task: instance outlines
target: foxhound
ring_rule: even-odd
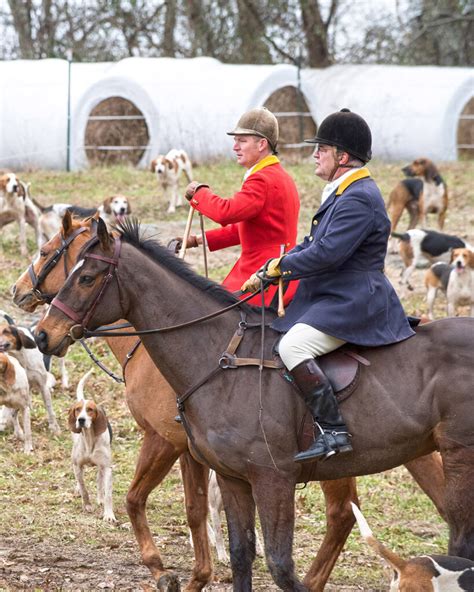
[[[165,155],[160,155],[151,161],[151,171],[156,174],[158,183],[164,193],[165,197],[169,203],[167,213],[175,213],[176,207],[180,207],[183,203],[183,199],[179,192],[179,179],[182,173],[186,175],[188,182],[192,182],[192,163],[184,150],[172,149]]]
[[[81,378],[77,388],[77,402],[69,409],[68,418],[69,427],[72,433],[73,443],[71,458],[78,489],[82,499],[84,511],[89,512],[93,511],[84,478],[84,469],[86,465],[96,466],[98,471],[97,476],[97,503],[103,506],[103,520],[112,523],[117,522],[113,511],[112,492],[112,455],[111,451],[112,431],[104,410],[92,400],[84,398],[84,383],[93,370],[91,370]]]

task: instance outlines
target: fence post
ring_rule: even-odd
[[[70,170],[70,161],[71,139],[71,76],[72,54],[72,50],[68,49],[66,53],[68,64],[68,78],[67,101],[67,143],[66,148],[67,150],[66,155],[66,169],[68,173]]]

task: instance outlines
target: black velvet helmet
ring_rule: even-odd
[[[366,163],[371,159],[372,155],[371,147],[372,139],[370,128],[364,119],[360,116],[346,108],[345,108],[328,116],[322,121],[317,131],[316,138],[304,141],[315,144],[318,143],[334,146],[341,149],[358,158]]]

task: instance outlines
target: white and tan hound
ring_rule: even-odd
[[[84,511],[91,512],[92,508],[88,491],[85,484],[84,475],[84,466],[97,466],[97,503],[103,506],[103,520],[112,523],[117,522],[113,511],[112,492],[112,455],[111,451],[112,431],[103,409],[92,400],[84,398],[84,383],[93,370],[89,370],[82,378],[77,387],[77,401],[69,410],[68,419],[69,427],[72,433],[73,443],[71,458],[78,489],[82,499]]]
[[[427,292],[428,317],[433,320],[434,316],[433,308],[436,296],[439,290],[446,294],[447,304],[447,316],[455,316],[458,306],[470,306],[470,316],[474,318],[474,251],[467,248],[459,248],[452,251],[450,264],[442,263],[436,263],[432,265],[425,275],[425,284]]]
[[[97,208],[88,208],[76,205],[65,203],[59,203],[48,206],[43,206],[36,200],[34,200],[35,205],[40,209],[41,213],[39,217],[39,221],[41,232],[45,240],[49,240],[60,231],[61,227],[62,219],[66,210],[69,210],[74,217],[80,218],[84,218],[92,216],[98,212],[101,217],[106,223],[110,231],[117,224],[124,220],[126,216],[130,215],[132,210],[129,198],[121,194],[117,194],[104,199],[103,203]]]
[[[19,239],[21,256],[27,257],[27,245],[26,226],[27,222],[34,230],[38,249],[43,242],[39,223],[40,212],[33,202],[29,194],[29,190],[30,184],[23,183],[13,172],[8,172],[0,175],[0,228],[12,222],[17,222],[19,229]]]
[[[407,288],[411,290],[409,279],[418,264],[425,258],[431,263],[439,261],[449,262],[451,250],[455,248],[471,248],[469,244],[463,239],[454,235],[450,235],[431,230],[415,229],[411,229],[401,234],[392,232],[392,237],[399,238],[398,250],[403,262],[404,266],[401,276],[400,284],[403,289]]]
[[[57,422],[52,403],[51,391],[55,381],[54,377],[46,370],[43,359],[43,356],[37,347],[35,342],[33,336],[27,328],[18,326],[13,323],[11,318],[2,311],[0,311],[0,320],[2,317],[6,321],[0,323],[0,352],[5,352],[17,359],[26,373],[29,385],[31,389],[37,388],[41,394],[47,414],[48,418],[49,429],[56,435],[60,433],[60,428]]]
[[[17,360],[5,353],[0,353],[0,404],[13,410],[12,418],[13,422],[15,436],[24,442],[24,452],[29,455],[33,449],[31,429],[30,398],[29,388],[27,376],[25,371]],[[20,411],[22,415],[23,429],[20,425],[18,417]]]
[[[440,230],[444,228],[445,219],[448,206],[448,194],[447,187],[436,166],[429,158],[417,158],[413,162],[402,169],[407,176],[414,177],[419,177],[423,182],[423,189],[418,201],[420,220],[423,227],[427,226],[427,214],[434,213],[438,215],[438,225]]]
[[[160,155],[151,161],[151,171],[156,174],[157,180],[160,187],[163,191],[168,204],[167,213],[174,213],[177,207],[183,206],[183,198],[179,191],[179,178],[183,172],[190,183],[192,180],[192,165],[188,156],[184,150],[172,149],[165,155]]]
[[[437,555],[425,555],[406,560],[387,548],[376,540],[366,520],[358,507],[351,502],[352,508],[358,524],[362,537],[395,571],[389,592],[474,592],[474,562],[467,559],[453,556]]]

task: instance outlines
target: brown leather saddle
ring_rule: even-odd
[[[365,358],[359,354],[349,345],[344,346],[317,359],[318,363],[332,385],[334,392],[339,403],[347,399],[355,390],[359,382],[361,365],[370,366],[370,362]],[[314,440],[314,426],[312,417],[308,410],[304,416],[298,434],[298,442],[299,450],[306,450]],[[297,387],[288,371],[283,367],[281,375],[284,379],[291,383],[297,391]],[[278,343],[274,348],[274,357],[280,359],[278,353]]]

